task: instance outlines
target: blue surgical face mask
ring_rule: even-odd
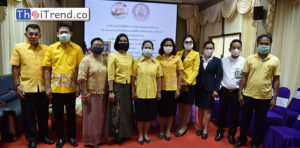
[[[153,49],[143,49],[143,54],[147,56],[151,56],[153,52]]]
[[[59,35],[59,40],[62,42],[69,42],[71,37],[70,34],[71,33],[63,33]]]
[[[262,54],[265,54],[269,52],[270,48],[270,46],[265,46],[259,45],[258,48],[258,52]]]

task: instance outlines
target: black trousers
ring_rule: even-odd
[[[231,106],[231,117],[228,134],[234,136],[237,130],[238,118],[239,118],[240,106],[238,100],[238,90],[235,90],[231,92],[229,90],[224,87],[222,87],[220,93],[219,107],[218,118],[218,124],[217,122],[218,128],[218,132],[224,133],[224,128],[223,130],[225,119],[226,121],[226,117],[228,110],[230,104]]]
[[[54,115],[55,119],[55,123],[56,131],[57,138],[64,138],[64,106],[66,107],[67,121],[67,134],[68,138],[75,138],[76,134],[76,121],[75,108],[76,94],[74,93],[53,93],[52,96],[52,102]]]
[[[25,99],[21,100],[21,106],[23,121],[25,133],[25,136],[28,141],[37,141],[39,137],[40,138],[44,138],[44,137],[48,136],[49,131],[48,127],[49,107],[49,101],[46,97],[45,92],[39,92],[35,93],[25,93]],[[38,124],[38,130],[36,124],[36,120]]]
[[[270,101],[271,99],[264,100],[260,99],[256,99],[249,97],[245,96],[243,97],[244,101],[244,104],[242,108],[242,117],[240,133],[240,140],[245,141],[247,141],[247,135],[250,123],[252,118],[253,112],[254,109],[255,111],[255,124],[254,129],[255,127],[254,134],[254,135],[250,144],[259,145],[263,142],[264,136],[264,127],[267,113],[270,105]]]

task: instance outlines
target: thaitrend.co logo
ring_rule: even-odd
[[[20,20],[46,21],[84,21],[89,20],[89,8],[16,8],[16,20]]]

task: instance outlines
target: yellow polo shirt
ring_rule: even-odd
[[[15,45],[10,59],[10,64],[15,66],[19,66],[20,68],[20,74],[19,81],[20,79],[20,84],[24,92],[29,93],[34,93],[38,91],[38,88],[40,92],[41,92],[45,91],[45,87],[43,74],[42,61],[46,50],[48,46],[47,46],[43,44],[38,44],[37,49],[28,42],[24,42],[26,43],[20,43]]]
[[[181,59],[177,56],[171,55],[168,60],[167,58],[166,60],[165,55],[160,55],[156,58],[160,63],[162,68],[163,74],[161,85],[161,89],[163,90],[172,91],[176,91],[177,89],[177,71],[179,70],[183,70],[183,65]]]
[[[245,90],[243,94],[246,96],[257,99],[271,99],[272,95],[272,82],[273,76],[279,76],[280,74],[280,62],[278,58],[274,56],[269,53],[267,57],[266,58],[262,60],[258,55],[259,54],[250,55],[246,60],[245,64],[243,68],[243,72],[248,73],[248,77]]]
[[[143,99],[152,99],[156,98],[157,90],[157,83],[156,79],[159,77],[163,76],[162,68],[161,67],[160,62],[153,58],[152,57],[150,61],[147,61],[143,56],[139,58],[134,62],[132,70],[132,76],[136,76],[137,77],[136,88],[136,94],[138,98]]]
[[[193,50],[190,51],[190,52],[185,58],[183,62],[183,68],[184,66],[182,77],[183,82],[186,82],[191,85],[195,85],[196,83],[196,78],[198,74],[199,69],[200,61],[199,53]],[[178,55],[181,60],[181,58],[184,52],[184,50],[180,50],[182,51],[177,52],[177,57]]]
[[[133,55],[127,52],[125,56],[121,55],[118,51],[116,51],[108,56],[108,80],[112,80],[117,83],[126,84],[130,84],[131,80],[131,74],[132,66],[134,61],[133,59]]]
[[[51,67],[52,65],[51,87],[53,93],[74,93],[76,90],[76,83],[78,67],[80,63],[80,62],[84,56],[81,47],[76,44],[75,43],[70,41],[70,44],[65,48],[61,45],[60,41],[59,41],[55,43],[51,45],[50,45],[46,52],[44,60],[42,65],[46,67]]]

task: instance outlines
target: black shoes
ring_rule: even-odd
[[[179,130],[175,135],[176,137],[180,137],[184,135],[187,131],[187,128],[183,133],[179,133]]]
[[[165,136],[165,140],[168,141],[172,140],[171,139],[171,137]]]
[[[50,139],[49,137],[45,137],[43,138],[42,139],[41,137],[40,142],[44,142],[43,143],[51,145],[54,144],[54,140]]]
[[[234,141],[234,136],[232,135],[228,135],[228,141],[230,144],[234,144],[235,140]]]
[[[76,139],[74,138],[69,138],[68,141],[71,145],[75,147],[78,146],[78,143]]]
[[[162,134],[158,134],[158,138],[160,139],[163,139],[164,137],[164,135]]]
[[[151,140],[146,138],[145,139],[144,141],[149,144]]]
[[[208,135],[208,133],[202,133],[202,138],[203,140],[207,139]]]
[[[56,148],[62,148],[64,144],[64,139],[63,138],[59,138],[56,144]]]
[[[203,131],[203,128],[202,130],[197,130],[196,132],[197,137],[198,136],[202,135]]]
[[[35,141],[30,141],[28,145],[28,148],[37,148],[36,143]]]
[[[258,148],[260,147],[254,144],[251,144],[251,148]]]
[[[144,140],[142,138],[141,140],[137,140],[137,142],[141,145],[145,144],[144,143]]]
[[[220,141],[223,137],[223,133],[219,132],[217,132],[217,134],[215,138],[215,141]]]
[[[244,141],[240,139],[238,141],[234,143],[234,147],[238,147],[246,145],[246,141]]]

